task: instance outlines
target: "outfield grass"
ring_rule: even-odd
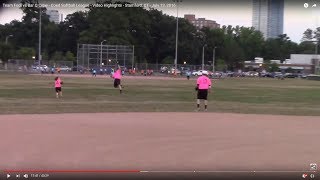
[[[189,112],[195,110],[195,79],[188,80],[184,79],[178,80],[156,80],[124,79],[123,84],[125,85],[124,94],[120,95],[118,90],[113,88],[113,80],[109,78],[87,78],[67,77],[63,78],[64,84],[63,90],[64,96],[62,99],[56,99],[53,87],[53,76],[43,76],[8,74],[1,73],[0,78],[0,113],[5,114],[28,113],[57,113],[100,112]],[[278,79],[229,78],[231,79],[217,80],[214,84],[213,92],[209,96],[209,111],[214,112],[224,112],[247,113],[270,114],[305,115],[320,115],[320,82],[298,79],[276,80]]]

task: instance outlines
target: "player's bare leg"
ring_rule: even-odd
[[[120,92],[121,95],[122,93],[122,85],[118,85]]]
[[[61,98],[62,96],[62,91],[59,92],[60,96]]]
[[[205,111],[207,111],[207,109],[208,101],[206,100],[204,100],[205,107]]]
[[[197,111],[200,111],[200,99],[197,99]]]
[[[56,92],[56,98],[59,98],[59,94],[60,93]]]

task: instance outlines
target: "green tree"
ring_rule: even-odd
[[[276,72],[280,70],[278,64],[274,63],[273,63],[271,64],[270,65],[270,72]]]
[[[73,53],[69,51],[65,54],[65,60],[68,61],[73,61],[73,63],[76,59]]]
[[[215,67],[217,71],[225,71],[226,69],[226,64],[224,60],[222,59],[217,59]]]
[[[70,51],[74,54],[78,53],[77,52],[77,44],[80,37],[80,34],[84,31],[90,28],[87,17],[89,13],[85,12],[79,11],[72,14],[67,15],[65,21],[59,24],[59,37],[58,41],[59,47],[59,51],[61,51],[65,52]]]
[[[311,41],[313,38],[313,30],[309,28],[303,33],[303,36],[302,41]]]
[[[290,58],[290,54],[298,53],[299,52],[299,48],[297,44],[291,41],[289,37],[285,34],[281,35],[278,36],[280,37],[273,39],[269,39],[265,42],[264,46],[263,57],[267,59],[277,59],[283,61],[288,58]]]
[[[11,45],[3,44],[5,43],[0,43],[0,59],[5,65],[8,61],[8,59],[12,58],[13,54],[13,47]]]
[[[239,62],[245,61],[244,60],[244,52],[242,48],[239,45],[231,36],[227,36],[225,39],[225,41],[223,49],[223,54],[224,54],[223,58],[225,61],[228,67],[228,69],[232,70],[236,70],[234,69],[237,68]]]
[[[238,34],[239,34],[236,38],[237,41],[239,45],[243,50],[244,56],[244,60],[250,60],[255,58],[256,57],[260,57],[262,54],[264,39],[262,33],[258,31],[255,31],[254,28],[240,27],[240,28],[237,33]]]
[[[60,51],[56,51],[53,55],[50,60],[55,61],[63,61],[64,59],[63,53]]]
[[[309,42],[306,41],[302,42],[301,42],[298,47],[298,53],[305,54],[313,54],[315,51],[315,44],[313,42]]]
[[[162,64],[173,64],[174,62],[174,58],[172,56],[168,56],[162,60]]]
[[[33,58],[36,54],[35,50],[33,49],[35,48],[25,47],[21,47],[17,52],[17,58],[19,59],[32,60]]]
[[[49,60],[49,56],[47,52],[48,51],[44,51],[42,54],[42,60]]]

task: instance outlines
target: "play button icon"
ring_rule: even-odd
[[[10,178],[12,176],[9,174],[7,174],[7,178]]]

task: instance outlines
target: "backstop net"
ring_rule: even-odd
[[[88,68],[89,69],[97,67],[108,66],[112,66],[116,65],[116,63],[129,69],[133,67],[134,61],[134,46],[122,45],[111,45],[89,44],[78,44],[77,51],[77,63],[78,67]]]

